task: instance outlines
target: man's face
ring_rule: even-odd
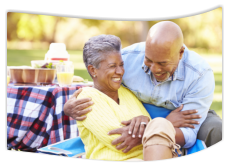
[[[178,50],[174,47],[169,47],[165,45],[164,46],[160,45],[146,43],[145,53],[145,57],[144,62],[146,66],[148,66],[153,74],[157,81],[162,82],[168,79],[175,71],[178,65],[179,61],[182,57],[183,51],[181,54],[181,51],[175,51]]]

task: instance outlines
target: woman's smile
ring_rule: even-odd
[[[119,83],[121,82],[122,77],[114,77],[110,79],[112,79],[112,81]]]

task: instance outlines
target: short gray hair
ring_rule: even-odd
[[[83,50],[83,60],[88,71],[88,65],[92,65],[96,68],[98,68],[100,67],[100,63],[104,60],[106,55],[111,52],[121,52],[121,41],[119,37],[112,35],[99,35],[89,39],[85,44]],[[89,74],[91,75],[90,72]]]

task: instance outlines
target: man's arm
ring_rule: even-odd
[[[180,128],[181,127],[188,127],[193,129],[196,127],[192,124],[199,124],[199,121],[195,121],[194,119],[198,119],[202,117],[201,116],[195,114],[199,111],[195,110],[191,110],[181,111],[183,109],[183,105],[180,106],[180,107],[172,111],[166,118],[166,119],[172,123],[175,129],[176,133],[175,140],[176,138],[176,143],[180,145],[182,148],[185,144],[185,139],[183,133]]]
[[[93,101],[92,103],[91,98],[87,98],[77,99],[78,95],[81,93],[82,89],[81,88],[79,89],[73,93],[73,94],[65,104],[63,109],[65,114],[66,115],[75,119],[78,121],[82,121],[82,120],[86,119],[86,114],[91,111],[91,108],[87,108],[93,104]]]
[[[176,133],[175,137],[176,143],[180,145],[182,148],[185,144],[185,139],[183,133],[180,128],[175,128]]]
[[[197,125],[196,124],[194,129],[188,127],[184,127],[178,128],[182,131],[185,141],[185,145],[182,147],[187,148],[193,146],[196,140],[197,134],[201,125],[206,118],[207,114],[213,100],[213,96],[215,87],[214,76],[213,72],[209,69],[210,70],[206,70],[205,74],[204,74],[194,83],[192,85],[187,92],[187,93],[184,97],[182,103],[184,105],[182,111],[185,111],[190,109],[194,109],[198,110],[197,115],[201,115],[201,118],[195,120],[201,123]]]

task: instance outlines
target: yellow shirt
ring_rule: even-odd
[[[115,145],[110,144],[112,141],[120,136],[120,134],[108,135],[108,132],[114,129],[121,128],[121,121],[126,121],[131,119],[136,116],[143,115],[150,117],[148,113],[142,104],[133,93],[126,88],[122,86],[118,89],[119,100],[119,104],[105,94],[94,88],[88,87],[84,87],[78,98],[90,97],[94,103],[91,107],[92,111],[87,114],[87,118],[83,121],[77,121],[77,125],[80,133],[80,136],[85,146],[86,154],[86,158],[91,159],[109,160],[120,161],[135,158],[143,159],[143,148],[141,144],[133,148],[127,153],[123,153],[122,150],[117,150]]]

